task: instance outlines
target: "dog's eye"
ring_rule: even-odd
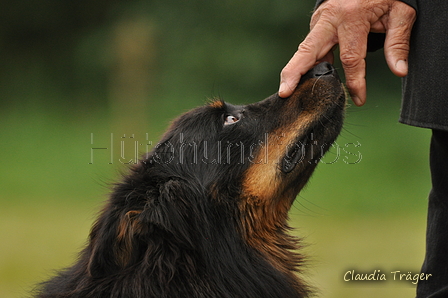
[[[227,115],[229,116],[226,116],[225,120],[224,125],[230,125],[235,123],[239,121],[239,118],[236,117],[232,115]]]

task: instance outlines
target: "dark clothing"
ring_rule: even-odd
[[[448,131],[433,130],[430,151],[430,162],[432,182],[432,189],[429,196],[426,243],[426,254],[424,263],[421,272],[432,274],[427,281],[419,281],[417,289],[417,297],[422,298],[444,298],[448,297],[448,202],[447,198],[448,190]]]
[[[402,91],[403,95],[400,122],[410,125],[433,129],[430,151],[430,164],[432,183],[432,189],[429,196],[427,222],[426,247],[425,259],[421,272],[433,274],[428,280],[419,282],[417,288],[417,298],[425,298],[448,297],[448,71],[448,41],[446,33],[448,26],[448,0],[400,0],[415,8],[417,12],[417,18],[412,30],[408,63],[409,67],[408,75],[402,80]]]
[[[432,189],[429,196],[427,221],[426,252],[422,272],[433,274],[428,280],[419,282],[417,288],[417,298],[424,298],[448,297],[448,71],[448,41],[446,33],[448,26],[448,0],[400,0],[415,8],[417,12],[417,18],[412,30],[408,63],[409,67],[408,75],[402,80],[402,91],[403,95],[400,122],[410,125],[433,129],[430,151],[430,164],[432,183]]]
[[[410,45],[409,64],[409,73],[403,80],[403,95],[402,108],[400,122],[410,125],[448,131],[448,40],[447,36],[448,20],[448,1],[444,0],[415,0],[411,1],[407,0],[401,0],[417,9],[417,18],[413,28]]]
[[[430,163],[432,183],[432,189],[429,196],[426,243],[426,253],[422,272],[433,275],[427,280],[419,282],[417,288],[417,298],[448,298],[448,40],[447,36],[448,20],[448,0],[399,0],[412,6],[417,11],[417,18],[411,34],[409,59],[408,61],[409,69],[408,75],[403,79],[402,90],[403,95],[400,122],[414,126],[433,129],[430,152]],[[370,33],[368,47],[373,50],[381,47],[384,42],[384,35]],[[318,0],[316,6],[320,5],[325,0]]]

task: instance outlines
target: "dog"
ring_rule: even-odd
[[[305,258],[298,252],[300,240],[288,234],[288,212],[297,195],[307,182],[322,156],[329,148],[340,132],[344,116],[345,92],[334,68],[329,63],[321,63],[304,75],[292,96],[284,100],[275,94],[257,103],[240,106],[217,100],[183,114],[173,122],[158,144],[124,175],[122,181],[114,185],[110,197],[91,230],[88,243],[73,266],[60,272],[54,277],[40,286],[36,296],[42,298],[88,298],[92,297],[167,298],[258,298],[262,297],[283,298],[308,297],[312,291],[302,278],[301,268]]]

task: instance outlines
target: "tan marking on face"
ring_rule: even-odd
[[[277,191],[281,188],[280,169],[281,160],[285,156],[288,146],[294,143],[300,131],[302,131],[306,128],[307,124],[311,122],[314,117],[312,114],[305,114],[300,117],[286,129],[282,127],[277,130],[270,133],[267,138],[267,143],[268,143],[264,149],[259,151],[256,158],[254,158],[253,163],[246,171],[243,181],[243,193],[249,197],[255,197],[259,200],[263,200],[275,196]]]
[[[296,252],[299,247],[298,239],[288,234],[289,227],[287,223],[288,217],[288,212],[295,197],[295,191],[285,191],[286,179],[281,176],[280,164],[287,151],[287,146],[294,143],[298,135],[303,132],[315,117],[314,113],[303,113],[298,119],[289,125],[281,127],[267,136],[267,147],[260,150],[245,174],[243,180],[243,192],[239,208],[242,215],[242,233],[249,246],[254,248],[265,257],[272,266],[290,278],[294,286],[298,291],[302,291],[304,282],[293,272],[299,271],[298,267],[303,261],[302,256]]]

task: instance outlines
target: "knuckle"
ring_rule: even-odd
[[[343,63],[344,68],[354,68],[358,66],[362,59],[360,56],[352,52],[345,52],[340,54],[340,58],[342,65]]]
[[[295,64],[293,60],[294,58],[292,60],[285,65],[281,71],[280,76],[282,79],[286,79],[287,80],[296,77],[298,72],[298,68]]]
[[[395,55],[407,56],[408,53],[410,48],[410,32],[405,31],[401,30],[393,30],[395,31],[390,31],[386,37],[384,48],[386,52],[392,53]]]
[[[316,24],[320,23],[321,24],[325,24],[333,26],[337,26],[335,25],[340,22],[340,17],[343,12],[340,5],[336,3],[330,1],[326,1],[321,5],[319,7],[314,13],[312,16],[311,21],[311,28],[313,28]]]
[[[359,1],[354,2],[352,1],[347,1],[346,3],[345,1],[344,9],[343,9],[345,14],[348,15],[358,14],[360,12],[361,8]]]
[[[401,43],[399,44],[392,44],[385,47],[385,52],[386,58],[389,57],[395,57],[395,59],[402,60],[406,60],[409,54],[409,49],[410,49],[409,45]]]
[[[345,83],[347,88],[348,88],[350,92],[352,92],[356,93],[358,88],[358,83],[355,79],[351,79],[347,78],[346,83]]]
[[[388,49],[392,51],[397,52],[408,53],[410,49],[410,47],[408,43],[396,42],[398,43],[393,43],[388,46]]]
[[[324,15],[334,15],[336,11],[339,11],[339,6],[337,6],[334,2],[328,1],[327,1],[318,7],[318,8],[315,13],[315,14],[320,16]]]
[[[313,16],[312,21],[313,23],[322,22],[327,22],[332,24],[336,23],[339,18],[339,16],[341,13],[341,9],[338,5],[337,7],[333,2],[326,2],[326,4],[321,6],[316,12]]]
[[[310,37],[308,39],[299,44],[298,48],[298,52],[305,53],[303,54],[308,54],[312,53],[314,49],[313,44],[314,44],[313,39],[314,38]]]
[[[403,2],[397,1],[392,4],[391,10],[396,10],[398,14],[399,13],[407,17],[409,21],[410,20],[414,20],[416,17],[416,13],[415,9],[411,6]]]
[[[310,22],[310,29],[312,29],[316,23],[320,20],[321,14],[321,10],[317,9],[319,10],[317,10],[312,14]]]
[[[288,63],[281,71],[281,76],[282,78],[289,77],[293,74],[292,68],[290,64]]]

